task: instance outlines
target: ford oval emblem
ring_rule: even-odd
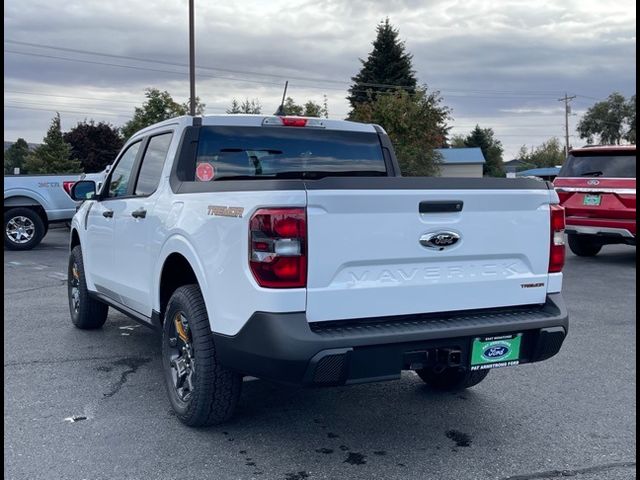
[[[587,179],[587,184],[590,185],[595,186],[600,184],[600,181],[595,179],[589,179],[588,181]]]
[[[508,355],[510,351],[509,347],[505,345],[490,345],[485,348],[482,354],[486,359],[496,360],[504,357]]]
[[[451,231],[442,231],[422,235],[420,238],[419,243],[423,246],[427,248],[439,250],[443,250],[452,246],[459,242],[461,238],[459,234]]]

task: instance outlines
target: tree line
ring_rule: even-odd
[[[426,83],[419,83],[412,62],[412,56],[399,36],[399,32],[387,18],[378,24],[371,51],[365,59],[360,59],[360,71],[351,78],[352,83],[348,90],[349,112],[346,119],[358,122],[376,123],[383,127],[393,142],[403,175],[431,176],[439,174],[441,158],[435,149],[445,147],[479,147],[485,158],[483,169],[484,176],[504,176],[503,156],[504,148],[492,129],[477,125],[466,135],[450,135],[452,116],[452,110],[444,104],[439,91],[429,89]],[[24,173],[97,172],[112,162],[126,139],[142,128],[163,120],[189,113],[188,104],[176,102],[168,92],[153,88],[145,90],[145,100],[141,106],[135,108],[132,119],[119,128],[108,123],[89,121],[80,122],[66,133],[61,131],[59,114],[55,116],[41,145],[31,152],[25,140],[20,138],[4,153],[4,173],[11,173],[16,166]],[[579,135],[588,142],[619,143],[624,140],[635,144],[635,94],[628,100],[615,91],[606,100],[595,103],[584,115],[576,127]],[[561,164],[565,157],[562,146],[558,138],[552,138],[531,149],[521,148],[517,158],[532,166],[551,166]],[[291,96],[284,99],[283,108],[284,114],[328,118],[329,112],[326,95],[321,103],[310,100],[298,104]],[[233,98],[226,112],[230,114],[263,114],[263,107],[259,98],[240,100]],[[196,113],[203,114],[206,106],[196,98]]]

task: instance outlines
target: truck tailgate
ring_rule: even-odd
[[[332,179],[307,185],[308,239],[307,317],[310,322],[545,303],[547,287],[550,237],[549,205],[550,195],[547,185],[538,181],[521,182],[516,180],[384,178],[380,179]],[[420,240],[439,233],[459,238],[455,243],[444,248],[424,246]]]

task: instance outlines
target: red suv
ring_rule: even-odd
[[[571,150],[564,164],[554,182],[555,187],[566,213],[566,230],[571,251],[578,256],[595,256],[604,244],[623,244],[636,245],[636,145],[631,146],[591,146]]]

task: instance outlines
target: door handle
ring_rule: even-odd
[[[114,214],[115,213],[111,210],[106,210],[102,212],[102,215],[106,218],[112,218]]]
[[[145,209],[139,208],[141,209],[136,210],[131,213],[132,217],[137,218],[145,218],[146,216],[147,211]]]

